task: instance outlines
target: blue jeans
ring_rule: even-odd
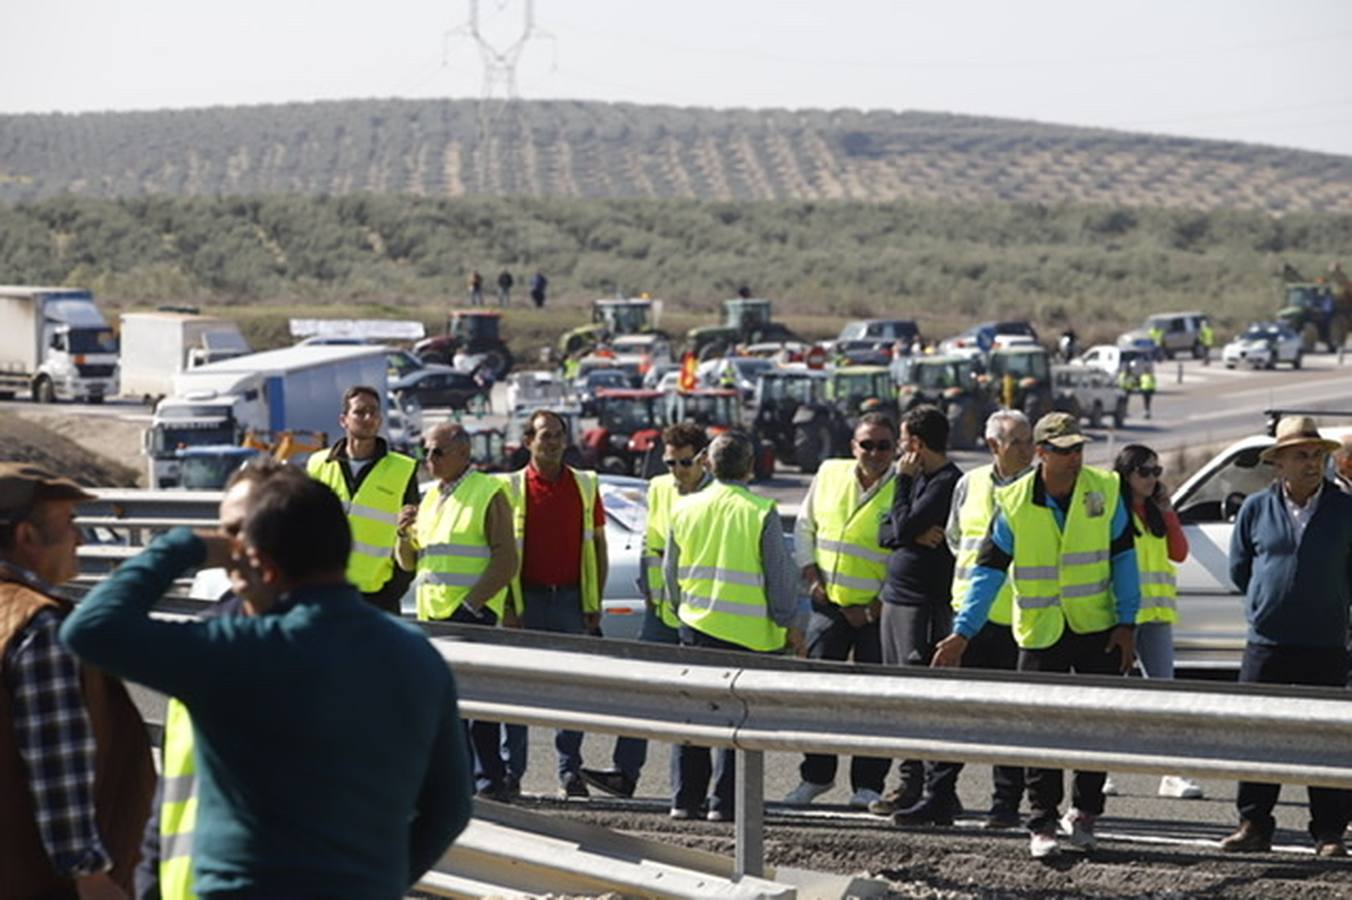
[[[524,612],[522,618],[523,628],[556,633],[586,634],[582,610],[580,588],[574,587],[537,589],[529,585],[523,585]],[[584,733],[578,731],[558,730],[555,735],[558,774],[561,782],[579,776],[582,765],[581,747]],[[528,728],[521,725],[506,725],[503,743],[508,773],[520,781],[526,772],[528,759]]]
[[[1167,622],[1151,622],[1137,625],[1135,632],[1136,651],[1140,667],[1145,677],[1155,679],[1172,679],[1174,675],[1174,650],[1172,632],[1172,624]]]
[[[648,743],[647,739],[621,736],[616,739],[612,756],[614,768],[636,783],[646,762]],[[680,645],[679,632],[663,623],[660,617],[649,607],[645,611],[642,629],[639,637],[640,641],[672,645]],[[679,773],[674,753],[671,759],[670,776],[674,790],[679,780]]]

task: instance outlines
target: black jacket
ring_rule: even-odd
[[[916,544],[916,538],[935,526],[945,529],[954,491],[962,473],[951,461],[930,475],[921,474],[916,477],[898,474],[892,507],[882,520],[879,532],[879,544],[892,551],[887,562],[887,575],[882,594],[883,602],[904,605],[946,605],[950,603],[955,560],[944,539],[933,548]]]

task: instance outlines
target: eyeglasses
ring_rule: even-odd
[[[696,464],[698,458],[681,459],[663,458],[662,461],[667,468],[674,468],[679,467],[688,468]]]
[[[438,458],[449,453],[449,448],[439,447],[432,447],[430,448],[424,448],[424,453],[426,458],[431,459]]]
[[[895,447],[894,442],[887,440],[864,440],[856,442],[859,448],[867,452],[885,452],[890,451]]]
[[[1063,456],[1068,456],[1082,453],[1083,449],[1083,444],[1077,444],[1070,447],[1061,447],[1048,443],[1043,443],[1043,448],[1056,455]]]
[[[1144,465],[1136,467],[1136,472],[1143,477],[1152,477],[1157,478],[1161,476],[1164,470],[1161,465],[1149,466]]]

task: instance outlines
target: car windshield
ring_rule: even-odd
[[[929,389],[944,389],[958,386],[967,387],[970,383],[970,372],[964,367],[956,363],[946,364],[916,364],[912,370],[912,374],[918,386]]]
[[[621,387],[628,384],[628,380],[624,373],[618,370],[610,369],[603,371],[598,371],[590,374],[588,378],[589,385],[596,388]]]
[[[72,329],[68,334],[68,349],[70,353],[85,354],[116,354],[118,350],[118,341],[116,336],[110,329]]]
[[[838,338],[840,340],[849,340],[861,338],[865,336],[867,328],[867,323],[863,322],[852,322],[844,326]]]
[[[814,401],[813,378],[804,376],[802,377],[780,377],[766,378],[762,380],[762,401],[768,401],[790,400],[799,403],[810,403]]]
[[[1247,339],[1265,339],[1279,336],[1280,330],[1277,326],[1269,324],[1253,324],[1244,333],[1243,337]]]
[[[759,358],[740,357],[733,360],[733,364],[741,378],[754,381],[759,374],[769,369],[774,365],[771,361]]]
[[[405,351],[387,353],[387,366],[389,377],[398,378],[424,368],[424,364],[411,354]]]

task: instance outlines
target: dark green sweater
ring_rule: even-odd
[[[61,638],[77,656],[111,673],[181,699],[195,722],[200,809],[192,848],[197,891],[203,895],[233,891],[286,896],[397,897],[439,858],[471,816],[472,777],[450,669],[421,632],[365,604],[355,589],[345,585],[296,590],[267,615],[224,617],[196,623],[152,620],[147,612],[179,573],[203,562],[204,544],[184,528],[160,537],[91,592],[62,626]]]

